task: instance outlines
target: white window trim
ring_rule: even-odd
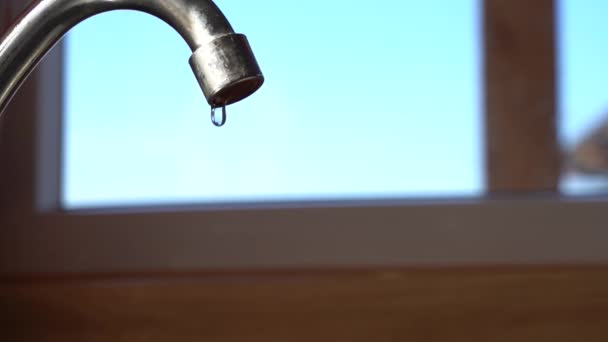
[[[39,67],[31,81],[36,83],[32,96],[36,99],[38,111],[36,122],[38,133],[21,134],[17,145],[38,147],[8,153],[32,153],[35,163],[25,164],[34,177],[23,177],[9,189],[32,189],[31,182],[35,182],[35,193],[26,205],[9,203],[10,194],[4,194],[0,221],[0,275],[40,273],[107,272],[113,273],[134,272],[267,269],[272,268],[314,268],[489,264],[583,264],[608,262],[608,226],[606,217],[608,202],[592,198],[569,199],[554,195],[534,198],[470,199],[412,201],[398,200],[286,203],[234,206],[230,208],[197,206],[146,207],[98,210],[62,211],[60,203],[60,182],[62,58],[60,49],[55,49]],[[10,113],[6,115],[30,115],[34,113]]]
[[[2,230],[2,261],[0,268],[3,273],[140,272],[208,270],[236,270],[266,268],[325,268],[350,267],[491,264],[572,264],[605,263],[608,259],[608,232],[605,222],[607,203],[600,201],[578,201],[553,198],[537,199],[460,201],[456,203],[371,203],[278,209],[218,210],[167,208],[160,211],[135,210],[131,213],[93,212],[48,213],[14,217]]]

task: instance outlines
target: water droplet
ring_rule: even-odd
[[[213,124],[217,127],[219,127],[223,126],[226,122],[227,115],[226,114],[226,106],[222,106],[222,113],[221,120],[218,121],[216,117],[216,109],[220,107],[212,107],[211,110],[211,120]]]

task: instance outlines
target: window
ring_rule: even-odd
[[[561,0],[559,9],[561,24],[559,32],[560,50],[560,71],[562,79],[560,90],[560,105],[562,109],[561,134],[562,145],[571,149],[584,143],[585,139],[603,126],[608,118],[608,94],[605,90],[608,77],[608,70],[604,62],[608,57],[608,45],[604,43],[602,36],[608,29],[608,25],[603,19],[608,13],[608,5],[600,0],[582,4],[572,0]],[[603,174],[597,171],[605,162],[605,150],[598,150],[591,148],[578,151],[583,159],[580,163],[592,172],[585,173],[568,171],[562,182],[562,188],[566,194],[577,195],[601,194],[606,192],[605,168]],[[599,138],[594,141],[600,143]]]
[[[482,192],[480,41],[477,0],[450,2],[439,0],[418,3],[389,0],[378,1],[373,7],[359,1],[309,1],[304,4],[267,0],[260,3],[223,2],[219,4],[237,31],[248,34],[266,77],[265,87],[248,99],[229,108],[229,124],[218,130],[209,123],[208,107],[186,61],[191,53],[181,37],[161,20],[139,12],[119,11],[93,17],[75,28],[67,40],[64,205],[68,208],[194,202],[198,203],[364,199],[379,198],[476,196]]]
[[[164,204],[136,207],[101,208],[66,210],[62,208],[60,150],[62,97],[55,93],[64,88],[59,72],[64,58],[58,48],[48,57],[15,99],[5,118],[0,147],[3,168],[0,217],[2,227],[0,269],[5,273],[54,272],[130,272],[292,267],[339,267],[416,264],[593,263],[606,261],[605,201],[586,198],[569,199],[556,193],[559,170],[555,165],[553,137],[553,106],[556,101],[553,61],[553,1],[502,1],[484,0],[481,14],[484,27],[482,103],[486,129],[485,155],[487,195],[465,199],[456,197],[407,200],[398,198],[318,201],[307,203],[297,201],[230,206]],[[227,128],[213,131],[207,121],[207,110],[200,110],[200,127],[218,136],[247,123],[264,124],[244,114],[234,114]],[[230,110],[247,114],[249,106],[263,106],[266,99],[261,95]],[[525,189],[534,192],[536,196],[520,191],[520,197],[497,190]],[[521,134],[520,130],[539,133],[541,144],[534,144],[530,134]],[[197,109],[204,106],[199,90],[194,95]],[[99,203],[107,199],[84,199]],[[252,25],[250,16],[242,25]],[[154,202],[159,198],[157,193],[150,196]],[[451,44],[449,38],[437,44]],[[307,107],[315,110],[319,106],[315,103]],[[404,20],[391,24],[402,25]]]

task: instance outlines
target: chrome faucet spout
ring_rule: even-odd
[[[11,27],[0,41],[0,115],[14,94],[25,79],[45,55],[68,30],[87,18],[103,12],[122,9],[136,10],[151,14],[163,20],[171,26],[182,36],[193,52],[190,58],[190,64],[208,102],[212,107],[225,106],[241,100],[253,93],[263,84],[264,78],[245,35],[235,33],[230,24],[217,6],[210,0],[36,0],[25,12],[15,24]]]

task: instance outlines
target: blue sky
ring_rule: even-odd
[[[472,196],[483,192],[481,104],[480,24],[478,2],[471,0],[454,1],[440,0],[418,1],[378,0],[371,7],[369,1],[289,1],[269,0],[247,1],[225,0],[216,2],[230,20],[236,31],[247,34],[267,80],[263,88],[251,97],[228,108],[228,123],[220,129],[211,125],[208,106],[187,62],[191,53],[182,38],[166,24],[146,14],[124,11],[108,13],[89,19],[71,31],[68,38],[64,179],[64,204],[69,207],[127,204],[346,198]],[[602,30],[606,33],[608,4],[600,0],[575,3],[571,0],[561,5],[568,9],[564,60],[566,64],[563,131],[565,141],[574,141],[599,115],[608,97],[600,92],[602,79],[608,79],[608,67],[603,74],[595,69],[608,57],[608,47],[598,47]]]
[[[571,146],[601,122],[608,119],[608,91],[606,85],[608,81],[608,45],[606,41],[606,32],[608,32],[608,2],[601,0],[578,1],[574,0],[560,0],[559,5],[559,17],[560,23],[558,41],[560,52],[559,59],[560,85],[559,89],[560,101],[560,132],[562,144],[566,146]],[[571,194],[590,194],[606,191],[606,177],[595,177],[571,175],[564,178],[562,184],[562,191]]]
[[[606,85],[608,81],[608,45],[606,41],[606,34],[608,30],[608,2],[601,0],[578,1],[574,0],[560,0],[560,24],[559,35],[560,57],[560,80],[561,134],[564,144],[574,144],[578,138],[602,120],[607,118],[608,112],[608,90]]]

